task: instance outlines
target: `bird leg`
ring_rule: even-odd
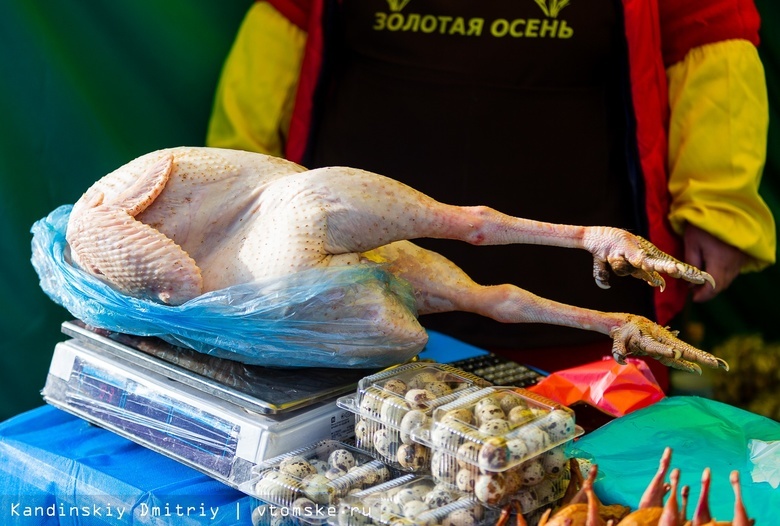
[[[506,323],[544,323],[595,331],[613,337],[613,357],[622,364],[627,355],[648,355],[670,366],[689,371],[701,372],[699,364],[712,368],[729,368],[724,361],[689,345],[676,338],[676,334],[643,317],[631,314],[602,312],[568,305],[543,298],[510,284],[487,286],[477,285],[461,269],[439,254],[421,248],[409,242],[396,242],[362,254],[366,259],[387,265],[390,272],[409,281],[415,290],[418,313],[422,314],[457,310],[476,313]]]
[[[402,183],[370,172],[349,168],[331,167],[307,171],[284,178],[273,184],[287,185],[286,193],[299,196],[301,192],[321,195],[323,208],[328,216],[328,237],[326,248],[333,253],[363,252],[394,241],[427,238],[454,239],[477,245],[535,244],[588,250],[594,256],[594,276],[600,287],[608,287],[608,266],[620,275],[633,275],[655,286],[665,286],[661,273],[697,284],[708,282],[715,286],[711,276],[662,252],[646,240],[618,228],[563,225],[513,217],[484,206],[457,206],[441,203]]]

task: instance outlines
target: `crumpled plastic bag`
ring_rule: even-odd
[[[72,205],[63,205],[32,226],[32,263],[40,279],[40,286],[50,298],[86,324],[117,332],[143,336],[157,336],[172,344],[188,347],[204,353],[256,365],[292,367],[383,367],[402,362],[418,354],[420,346],[392,341],[368,319],[346,317],[333,320],[322,319],[327,307],[335,302],[350,302],[359,306],[366,286],[379,287],[394,293],[413,313],[415,304],[411,287],[380,266],[370,264],[307,270],[288,277],[234,286],[204,294],[179,306],[168,306],[122,294],[70,263],[65,233]]]
[[[767,482],[773,489],[777,489],[780,484],[780,441],[771,441],[767,442],[756,439],[751,439],[748,444],[750,451],[750,460],[753,465],[751,474],[753,482]]]
[[[589,404],[614,417],[619,417],[655,403],[665,396],[648,366],[643,360],[628,358],[626,365],[620,365],[608,356],[604,359],[553,373],[528,389],[534,392],[568,406],[581,402]]]

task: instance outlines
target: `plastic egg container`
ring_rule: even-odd
[[[497,512],[476,502],[473,497],[444,485],[438,484],[429,476],[409,474],[392,481],[345,497],[339,501],[338,510],[335,520],[329,518],[329,523],[336,526],[381,525],[402,526],[406,525],[443,526],[478,526],[496,523]]]
[[[489,506],[502,506],[512,499],[519,499],[524,514],[560,498],[568,485],[569,474],[568,461],[564,449],[566,443],[583,432],[575,423],[573,410],[520,388],[506,387],[489,387],[435,409],[430,427],[415,429],[413,439],[431,447],[431,475],[435,481],[473,495],[480,502]]]
[[[373,455],[378,459],[402,471],[422,473],[428,471],[430,464],[430,450],[424,445],[414,441],[411,434],[414,429],[429,425],[432,412],[435,408],[453,401],[467,393],[474,392],[490,384],[485,380],[448,365],[416,362],[391,369],[363,378],[359,383],[356,393],[338,399],[339,406],[356,414],[355,434],[357,447]]]
[[[393,469],[353,446],[333,440],[326,440],[265,461],[255,466],[253,476],[238,489],[276,509],[284,509],[287,516],[311,523],[322,523],[337,500],[350,492],[373,486],[387,481],[398,474]]]

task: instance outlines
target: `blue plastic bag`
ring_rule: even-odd
[[[365,286],[380,287],[397,296],[410,311],[415,312],[412,287],[380,266],[370,264],[312,269],[283,278],[234,286],[206,293],[179,306],[168,306],[122,294],[70,263],[65,236],[71,205],[63,205],[32,226],[32,263],[40,279],[40,286],[51,299],[65,308],[75,317],[90,325],[117,332],[145,336],[157,336],[175,345],[185,346],[204,353],[256,365],[315,367],[381,367],[403,362],[419,352],[421,345],[391,341],[372,322],[360,317],[318,321],[323,311],[335,301],[349,301],[359,306]]]

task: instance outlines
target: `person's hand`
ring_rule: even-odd
[[[712,299],[718,294],[728,288],[734,279],[738,276],[743,265],[746,261],[747,257],[742,251],[722,241],[703,230],[691,224],[687,224],[684,233],[685,262],[709,273],[714,279],[716,284],[714,288],[707,284],[693,286],[693,301],[698,302],[704,302]]]

